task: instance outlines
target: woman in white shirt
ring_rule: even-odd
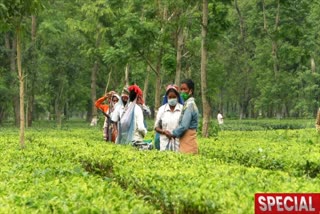
[[[169,139],[165,134],[165,131],[169,131],[171,132],[177,127],[179,123],[179,119],[182,111],[183,103],[181,98],[179,94],[177,86],[169,85],[166,90],[165,98],[164,99],[164,104],[158,110],[155,123],[155,131],[160,134],[160,151],[168,150],[175,151],[179,151],[179,138],[173,138]]]
[[[144,118],[143,113],[141,107],[137,104],[140,104],[138,100],[142,100],[142,92],[140,88],[136,85],[132,85],[128,87],[129,93],[129,97],[130,103],[125,107],[124,112],[120,120],[119,128],[119,132],[118,136],[117,143],[122,144],[130,144],[142,142],[145,135],[146,135],[147,131],[144,124]]]

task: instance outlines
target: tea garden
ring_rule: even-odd
[[[40,124],[26,131],[26,148],[20,149],[18,129],[8,126],[0,127],[0,213],[145,213],[254,213],[254,194],[267,192],[304,193],[314,193],[320,191],[320,139],[312,125],[312,121],[288,121],[280,129],[272,128],[273,120],[253,125],[248,121],[237,126],[225,126],[222,131],[217,127],[210,138],[197,137],[201,154],[193,156],[169,152],[160,152],[156,150],[140,151],[129,146],[115,145],[102,141],[101,131],[99,127],[90,127],[84,123],[69,122],[61,128]],[[147,138],[153,138],[153,133],[150,129]],[[298,124],[305,124],[304,127],[294,127]]]

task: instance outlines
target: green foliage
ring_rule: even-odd
[[[313,192],[320,187],[318,178],[319,168],[318,156],[319,150],[319,143],[317,135],[313,134],[311,129],[288,131],[255,131],[250,132],[228,131],[221,131],[217,140],[198,138],[200,149],[200,155],[193,156],[170,152],[148,151],[139,151],[129,146],[114,145],[103,142],[100,129],[96,127],[88,127],[85,123],[73,122],[60,129],[53,129],[43,124],[35,123],[35,127],[28,130],[26,138],[26,147],[23,151],[16,145],[18,141],[18,130],[11,128],[1,128],[0,145],[0,153],[3,158],[0,160],[1,176],[0,188],[1,192],[0,203],[4,205],[0,207],[0,212],[22,212],[26,213],[41,212],[86,212],[133,213],[253,213],[254,199],[254,194],[258,192]]]
[[[180,0],[172,1],[105,0],[89,1],[80,0],[72,1],[21,1],[9,0],[0,2],[0,35],[0,69],[5,81],[0,83],[4,98],[8,118],[14,117],[12,92],[2,89],[9,86],[8,82],[17,82],[14,68],[10,68],[10,55],[14,49],[14,28],[19,22],[22,27],[22,48],[23,64],[26,76],[27,102],[30,98],[30,94],[34,93],[34,113],[36,117],[48,112],[54,113],[55,103],[58,99],[60,107],[68,113],[72,111],[79,114],[89,110],[91,71],[95,60],[99,64],[97,75],[97,95],[102,95],[105,90],[108,74],[112,71],[109,89],[120,91],[123,86],[125,65],[129,64],[129,82],[135,82],[142,87],[147,76],[146,68],[151,65],[147,97],[148,105],[153,106],[155,91],[163,89],[165,85],[174,81],[176,68],[177,42],[177,33],[183,30],[184,34],[181,63],[182,69],[181,79],[191,77],[196,83],[197,104],[201,110],[200,78],[201,16],[201,2]],[[209,102],[213,111],[221,110],[238,118],[271,117],[313,117],[319,105],[320,90],[319,85],[319,32],[320,20],[318,11],[320,7],[318,1],[280,1],[280,19],[278,29],[275,23],[278,5],[276,1],[237,1],[239,7],[235,9],[235,1],[225,0],[209,1],[208,50],[208,86]],[[36,15],[37,21],[35,41],[31,41],[30,34],[31,22],[30,15]],[[156,78],[161,79],[161,86],[155,87]],[[311,66],[311,59],[315,60],[315,71]],[[8,44],[8,40],[10,48],[5,48]]]
[[[208,158],[221,160],[221,161],[229,163],[234,163],[250,167],[258,167],[263,169],[285,171],[294,176],[313,177],[311,178],[318,177],[320,173],[319,162],[318,156],[320,143],[318,134],[312,129],[305,129],[301,130],[258,131],[252,132],[232,132],[231,136],[229,132],[220,132],[218,141],[204,140],[202,144],[201,154]]]

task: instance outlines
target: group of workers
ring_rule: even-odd
[[[186,79],[181,82],[180,88],[175,85],[168,85],[164,96],[162,106],[158,109],[154,125],[154,129],[159,136],[160,142],[159,151],[169,150],[183,153],[198,154],[198,146],[196,138],[196,132],[198,125],[199,112],[194,97],[194,82],[190,79]],[[149,108],[144,103],[143,94],[141,89],[135,84],[123,89],[120,95],[113,91],[109,92],[104,96],[98,99],[95,104],[97,108],[101,110],[105,116],[104,129],[104,139],[118,144],[132,144],[142,142],[147,132],[145,120],[145,116],[151,113]]]

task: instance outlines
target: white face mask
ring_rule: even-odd
[[[177,98],[171,98],[173,99],[168,99],[168,104],[171,106],[175,106],[177,103]]]

